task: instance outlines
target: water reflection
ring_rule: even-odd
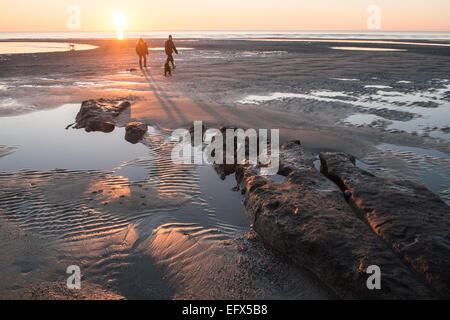
[[[73,122],[79,109],[79,105],[66,105],[54,110],[37,112],[17,117],[0,117],[0,144],[18,147],[16,151],[7,156],[0,158],[0,171],[17,171],[22,169],[51,170],[56,168],[72,170],[111,170],[119,166],[125,161],[147,155],[149,150],[143,145],[132,146],[124,140],[125,128],[116,128],[111,134],[97,133],[87,133],[81,130],[65,130],[66,125]]]
[[[79,51],[92,50],[98,48],[97,46],[82,44],[63,43],[57,42],[0,42],[0,54],[18,54],[41,53],[56,52]]]
[[[336,50],[356,51],[366,51],[385,52],[403,52],[407,51],[406,49],[402,49],[386,48],[378,48],[360,47],[331,47],[331,49]]]

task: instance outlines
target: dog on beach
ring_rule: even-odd
[[[169,61],[167,61],[164,66],[165,74],[166,78],[168,76],[172,76],[172,71],[171,67],[169,63]]]

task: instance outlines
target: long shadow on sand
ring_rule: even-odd
[[[183,121],[188,122],[188,121],[176,104],[172,101],[169,95],[158,83],[151,73],[147,70],[143,70],[144,75],[151,89],[164,108],[168,113],[172,114],[167,103],[176,112]],[[194,93],[190,93],[194,97],[184,97],[189,99],[196,106],[204,112],[212,116],[218,123],[222,123],[226,119],[230,119],[234,116],[229,112],[226,114],[219,112],[210,106],[209,106],[207,102]]]
[[[167,114],[171,120],[176,121],[174,115],[172,111],[184,122],[188,122],[182,111],[178,107],[170,98],[168,94],[163,90],[161,88],[157,83],[151,74],[148,70],[143,69],[143,74],[150,88]]]

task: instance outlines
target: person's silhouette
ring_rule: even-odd
[[[173,53],[174,51],[177,55],[178,53],[178,51],[174,44],[172,35],[170,35],[168,40],[165,43],[165,50],[167,57],[166,63],[171,63],[174,70],[176,68],[174,62]]]
[[[139,58],[139,64],[141,69],[143,68],[142,65],[142,60],[144,60],[144,66],[146,69],[147,65],[147,56],[149,53],[148,47],[147,43],[142,39],[144,38],[140,38],[137,43],[136,48],[136,53],[138,54]]]

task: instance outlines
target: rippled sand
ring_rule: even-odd
[[[0,266],[6,276],[1,279],[1,298],[76,299],[191,299],[328,298],[333,296],[328,289],[305,270],[301,270],[283,261],[274,253],[265,250],[260,240],[251,235],[249,224],[242,207],[240,193],[232,191],[236,183],[233,176],[222,182],[212,168],[192,165],[174,165],[170,158],[173,145],[168,131],[151,128],[144,140],[138,145],[129,147],[138,149],[137,156],[114,166],[114,160],[104,160],[105,167],[110,163],[115,168],[108,170],[89,169],[85,170],[41,170],[37,167],[45,168],[63,153],[60,148],[27,163],[37,168],[17,170],[14,166],[0,172],[0,217],[3,221],[0,233],[5,243],[0,250]],[[83,276],[82,291],[70,291],[65,286],[65,269],[70,265],[79,265]],[[98,143],[93,139],[81,145],[72,156],[73,164],[87,157],[94,159],[106,152],[104,148],[83,152]],[[48,140],[43,137],[35,146],[1,147],[4,169],[9,156],[45,146]],[[76,106],[69,105],[57,110],[44,112],[45,116],[61,119],[76,112]],[[39,130],[45,129],[45,117],[21,116],[8,121],[33,121]],[[64,137],[64,125],[46,126],[51,134],[59,133],[63,143],[71,137]],[[117,151],[124,142],[123,136],[112,134],[116,144],[109,147]],[[92,135],[82,131],[72,131],[81,140]],[[88,160],[84,165],[96,166],[96,160]],[[147,152],[143,155],[139,150],[143,146]],[[267,270],[277,271],[267,274]]]
[[[168,156],[173,145],[169,140],[171,130],[188,127],[197,119],[213,127],[228,125],[258,128],[279,128],[282,141],[300,139],[309,158],[322,151],[343,151],[355,155],[361,164],[380,175],[411,179],[425,185],[448,202],[449,177],[448,158],[450,151],[445,125],[448,105],[448,47],[412,46],[403,52],[333,51],[328,42],[282,41],[177,41],[180,47],[192,48],[175,57],[178,66],[172,78],[163,77],[164,55],[158,50],[151,51],[147,73],[136,70],[135,41],[84,41],[100,48],[89,51],[34,54],[32,66],[27,55],[0,56],[0,241],[1,297],[50,298],[147,298],[151,299],[220,298],[334,298],[333,294],[306,271],[295,267],[264,246],[251,232],[241,204],[241,194],[233,192],[234,176],[222,181],[210,167],[174,166]],[[132,108],[120,116],[116,130],[109,135],[64,129],[72,122],[82,100],[100,98],[133,100]],[[152,128],[140,145],[125,143],[123,125],[134,120],[144,121]],[[81,265],[84,288],[79,293],[65,289],[66,267],[73,264]],[[243,104],[248,97],[271,97],[275,92],[279,95],[256,104]],[[150,40],[150,47],[161,48],[163,40]]]

